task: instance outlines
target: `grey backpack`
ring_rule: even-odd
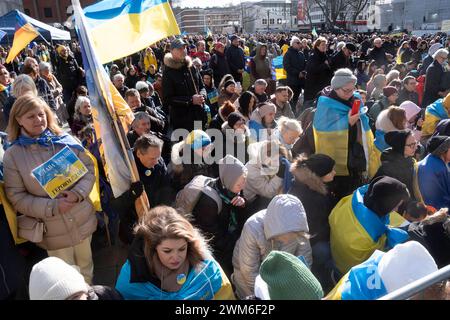
[[[203,193],[214,199],[217,204],[219,214],[222,210],[222,200],[217,191],[210,186],[216,179],[209,177],[201,175],[197,175],[181,190],[177,194],[175,202],[175,209],[181,214],[185,216],[190,217],[195,206],[199,200],[202,193]]]

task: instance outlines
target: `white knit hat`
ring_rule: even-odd
[[[424,277],[438,270],[438,268],[433,258],[424,246],[415,241],[410,241],[405,243],[396,245],[393,249],[384,254],[379,263],[378,267],[378,271],[388,293],[392,292],[415,281]]]
[[[30,300],[64,300],[77,293],[82,292],[88,293],[88,286],[83,277],[76,269],[59,258],[55,257],[48,257],[33,266],[30,277],[29,290]]]

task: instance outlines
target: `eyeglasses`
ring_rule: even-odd
[[[410,148],[413,148],[417,146],[418,144],[418,142],[416,141],[415,142],[408,144],[406,144],[404,145]]]
[[[342,90],[345,94],[349,94],[354,92],[353,91],[355,90],[355,87],[351,87],[353,88],[343,89],[345,88],[340,88],[340,90]]]

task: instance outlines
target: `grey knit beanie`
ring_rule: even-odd
[[[336,71],[331,81],[331,88],[335,90],[341,88],[350,82],[354,82],[355,85],[357,80],[357,79],[350,69],[346,68],[341,68]]]
[[[224,158],[219,161],[219,177],[223,184],[226,189],[231,190],[239,178],[242,175],[247,173],[247,169],[241,161],[234,157],[230,155],[226,155]]]

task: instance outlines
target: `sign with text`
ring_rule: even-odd
[[[67,189],[73,185],[88,172],[87,168],[70,148],[67,146],[60,151],[47,161],[33,170],[32,174],[52,199],[56,198],[59,193]]]

